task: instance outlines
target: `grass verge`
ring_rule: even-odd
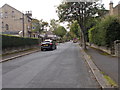
[[[118,87],[118,86],[114,80],[113,80],[107,75],[103,72],[101,72],[106,80],[107,80],[110,85],[114,87]]]

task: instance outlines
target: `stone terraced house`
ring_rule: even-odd
[[[114,7],[113,6],[113,2],[111,1],[109,5],[109,13],[107,14],[112,15],[114,15],[120,17],[120,1],[117,3],[119,4]]]
[[[32,13],[29,11],[27,11],[26,14],[23,13],[19,11],[13,7],[7,4],[3,5],[0,9],[0,23],[1,21],[0,26],[0,32],[3,34],[7,34],[20,36],[29,37],[29,32],[31,31],[32,25],[31,26],[32,17],[31,19]]]

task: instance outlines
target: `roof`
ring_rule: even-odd
[[[28,17],[28,18],[32,20],[32,18],[23,13],[15,8],[7,4],[4,4],[1,8],[5,7],[6,6],[7,6],[15,10],[16,11],[17,11],[22,14],[23,14]]]
[[[25,13],[23,13],[11,6],[7,4],[4,4],[1,8],[5,7],[6,6],[7,6],[23,14]]]

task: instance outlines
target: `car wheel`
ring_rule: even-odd
[[[42,51],[45,49],[41,48],[41,52]]]
[[[52,46],[51,50],[54,50],[55,48],[56,47]]]

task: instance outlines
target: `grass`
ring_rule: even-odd
[[[102,73],[104,77],[108,82],[111,86],[118,87],[118,86],[114,80],[113,80],[107,75],[103,72],[100,73]]]
[[[105,52],[102,52],[101,50],[100,54],[103,55],[111,55]]]

